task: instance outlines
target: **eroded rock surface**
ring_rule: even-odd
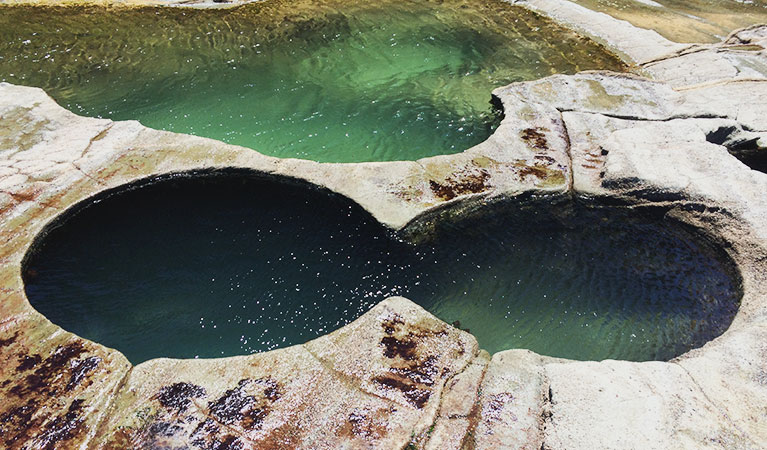
[[[8,319],[0,323],[0,447],[9,449],[36,448],[76,448],[87,445],[95,436],[100,422],[104,417],[112,398],[131,366],[121,354],[67,333],[38,316]]]
[[[635,56],[655,81],[628,74],[586,73],[513,84],[495,91],[507,114],[498,131],[487,141],[463,153],[411,162],[332,164],[270,158],[253,151],[206,139],[146,129],[137,123],[83,118],[63,110],[38,89],[0,84],[0,371],[0,448],[181,448],[204,449],[288,448],[571,449],[618,448],[762,448],[767,440],[767,237],[767,174],[749,168],[732,155],[746,143],[759,151],[767,135],[767,81],[763,78],[765,28],[752,28],[734,34],[722,44],[689,51],[650,40]],[[61,212],[99,192],[147,177],[242,167],[265,175],[303,179],[350,197],[391,228],[421,230],[443,215],[461,214],[493,200],[535,195],[607,198],[619,207],[662,208],[675,218],[699,228],[724,247],[737,264],[744,284],[741,308],[729,330],[710,343],[669,362],[579,362],[547,358],[520,349],[490,355],[478,349],[473,336],[446,325],[406,299],[390,298],[344,328],[305,344],[255,355],[211,360],[151,360],[132,368],[120,353],[62,331],[33,310],[26,299],[21,278],[23,257],[35,237]]]
[[[181,448],[188,446],[201,449],[242,448],[272,449],[277,448],[404,448],[414,436],[427,432],[444,408],[441,399],[445,390],[455,391],[455,380],[478,360],[478,348],[473,336],[445,324],[404,298],[389,298],[348,326],[306,344],[249,356],[209,360],[151,360],[133,370],[116,400],[98,446],[104,448]]]

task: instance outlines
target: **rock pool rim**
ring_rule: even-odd
[[[529,423],[542,434],[521,441],[538,448],[563,439],[567,448],[603,448],[625,439],[634,439],[663,447],[672,447],[686,443],[691,448],[697,448],[703,442],[760,447],[759,442],[765,442],[764,429],[755,418],[761,413],[764,372],[762,368],[764,297],[764,222],[744,213],[745,209],[765,212],[763,202],[749,203],[753,196],[739,197],[730,202],[723,187],[708,196],[700,196],[700,189],[685,190],[685,200],[672,205],[685,221],[698,224],[716,239],[727,241],[745,281],[746,296],[731,328],[718,339],[669,363],[653,364],[598,363],[580,364],[574,361],[557,360],[519,351],[497,353],[487,370],[488,376],[479,384],[486,394],[493,386],[491,376],[501,380],[520,371],[545,377],[541,382],[529,381],[534,389],[542,388],[533,400],[505,394],[521,403],[533,421],[503,421],[491,424],[489,431],[517,430]],[[106,433],[114,430],[104,425],[126,425],[129,410],[118,401],[127,399],[129,406],[150,404],[148,394],[139,390],[145,385],[157,385],[149,374],[163,374],[172,380],[193,381],[208,386],[221,383],[224,389],[235,386],[239,373],[211,383],[208,375],[226,369],[255,371],[251,361],[262,361],[258,358],[228,359],[220,363],[160,361],[132,368],[119,353],[73,336],[47,323],[25,301],[23,290],[15,289],[8,297],[13,307],[3,324],[10,324],[6,336],[11,342],[20,335],[17,347],[24,345],[24,338],[30,335],[23,325],[32,324],[45,328],[46,338],[52,332],[78,343],[87,343],[91,354],[115,356],[118,361],[88,380],[108,379],[111,370],[119,396],[113,399],[102,389],[82,392],[88,415],[82,416],[85,426]],[[17,288],[21,280],[16,278],[20,261],[35,235],[57,214],[77,202],[69,200],[56,210],[38,208],[21,212],[26,222],[20,224],[16,247],[9,243],[8,278]],[[640,416],[632,417],[614,413],[610,390],[601,398],[587,389],[599,387],[615,387],[617,395],[632,398]],[[42,403],[40,414],[47,420],[65,416],[60,398],[52,402]],[[662,180],[647,181],[647,169],[635,170],[639,179],[658,189],[675,187]],[[85,192],[93,193],[107,185],[116,186],[99,171],[99,179],[108,182],[89,185]],[[470,396],[478,406],[493,406],[492,397],[475,395]],[[649,54],[659,56],[658,44],[649,43],[650,52],[632,52],[638,60]],[[609,191],[604,197],[632,197],[631,191]],[[129,172],[116,177],[124,184],[140,176]],[[193,167],[219,164],[209,156]],[[78,440],[87,446],[99,441],[90,435]],[[584,195],[593,191],[569,186],[568,191]],[[479,441],[476,448],[497,448],[486,441]],[[446,389],[433,398],[438,401],[453,392]],[[41,342],[47,355],[55,348],[48,342]],[[157,173],[157,166],[151,166],[141,173]],[[266,360],[277,361],[285,354],[281,352]],[[189,164],[174,163],[171,168],[188,168]],[[412,428],[408,428],[402,442],[408,442]],[[624,26],[614,26],[614,30],[637,29]],[[699,208],[694,211],[680,208],[687,205]],[[445,423],[438,420],[435,435]],[[524,446],[512,438],[515,448]],[[110,412],[99,413],[103,404]],[[309,423],[318,423],[317,418],[309,417]],[[684,164],[679,172],[689,173]],[[747,173],[742,166],[735,173]],[[727,80],[726,85],[731,87],[737,84]],[[395,421],[409,425],[414,421]]]
[[[318,149],[318,153],[309,153],[302,149],[300,153],[282,154],[287,144],[278,142],[266,143],[236,141],[229,137],[194,129],[182,129],[188,126],[145,122],[150,119],[137,110],[131,114],[118,117],[104,111],[86,111],[78,105],[78,99],[66,99],[56,96],[56,101],[63,105],[73,113],[93,118],[104,118],[117,121],[138,120],[146,127],[154,130],[175,132],[208,138],[250,149],[264,155],[286,159],[298,159],[323,163],[355,163],[378,162],[415,161],[432,157],[463,154],[495,140],[494,136],[505,117],[505,112],[500,100],[491,92],[507,85],[543,78],[549,73],[540,73],[530,78],[517,76],[501,81],[496,79],[493,86],[473,97],[489,108],[476,117],[483,119],[476,122],[482,126],[482,130],[472,131],[468,136],[476,136],[470,142],[463,138],[437,143],[428,149],[421,144],[412,146],[419,153],[411,154],[391,154],[390,148],[407,147],[394,141],[388,145],[385,140],[380,146],[381,155],[377,149],[372,153],[361,152],[361,157],[348,158],[347,156],[328,158],[327,154],[337,153],[341,155],[344,151],[334,152],[335,149],[343,150],[347,144],[326,147],[332,151]],[[75,0],[61,4],[51,4],[43,2],[0,3],[0,8],[29,8],[55,11],[82,8],[81,14],[87,14],[89,9],[101,12],[116,8],[118,14],[121,9],[149,14],[154,11],[158,14],[164,10],[170,14],[169,9],[182,9],[179,14],[186,15],[204,14],[203,10],[210,10],[210,14],[217,14],[220,9],[222,13],[252,7],[263,3],[270,4],[282,4],[285,0],[253,0],[218,3],[218,0],[207,0],[202,3],[171,2],[141,3],[129,1],[125,3],[97,3],[90,0]],[[569,34],[588,45],[593,47],[590,52],[591,59],[598,59],[594,55],[601,54],[601,64],[583,66],[583,62],[578,62],[573,73],[568,69],[558,68],[550,74],[584,73],[592,71],[612,71],[623,74],[629,74],[633,69],[632,63],[616,49],[598,39],[544,14],[526,5],[504,0],[482,0],[502,4],[504,8],[521,11],[550,27]],[[11,77],[4,78],[6,82],[44,89],[51,95],[56,89],[56,82],[49,86],[44,83],[16,80]],[[439,111],[425,115],[431,120],[445,115]],[[241,136],[240,127],[226,128],[226,130]],[[504,47],[516,47],[515,40],[510,38]],[[484,62],[479,68],[493,67],[492,62]],[[278,134],[265,125],[265,133]],[[580,61],[580,57],[567,57],[568,61]],[[359,148],[374,146],[361,143]],[[605,58],[611,60],[609,64],[604,61]],[[540,50],[537,58],[542,59]],[[459,79],[463,76],[450,77]],[[434,2],[426,0],[426,4]]]
[[[614,197],[577,197],[572,195],[540,194],[528,192],[515,196],[499,196],[493,199],[476,202],[478,195],[460,197],[419,214],[401,228],[394,229],[381,222],[372,214],[351,198],[320,185],[295,177],[272,174],[248,168],[228,167],[224,168],[206,168],[171,172],[145,177],[104,190],[77,202],[51,219],[32,240],[26,249],[19,267],[19,277],[22,281],[26,298],[26,275],[28,264],[45,242],[49,234],[66,223],[80,212],[118,195],[177,180],[205,182],[210,181],[242,181],[271,182],[277,185],[290,186],[317,193],[345,201],[381,227],[394,239],[414,243],[430,239],[435,231],[445,225],[449,226],[452,221],[475,220],[487,214],[502,212],[506,209],[520,211],[548,208],[554,218],[568,213],[568,208],[579,207],[589,210],[633,210],[642,216],[670,224],[701,244],[711,258],[719,261],[734,290],[735,311],[723,331],[714,337],[667,360],[644,360],[636,362],[674,361],[726,335],[739,313],[744,293],[743,277],[737,262],[730,253],[731,247],[726,240],[715,234],[667,213],[674,207],[656,203],[637,203]],[[137,366],[156,359],[163,359],[183,361],[192,359],[219,360],[252,356],[252,352],[218,357],[181,358],[170,356],[161,356],[131,364]],[[312,338],[305,342],[277,348],[269,351],[278,351],[305,344],[351,326],[361,318],[358,317],[347,324]],[[540,354],[542,357],[568,361],[633,361],[620,358],[592,359],[581,360]],[[692,203],[681,206],[683,210],[700,212],[706,207]],[[522,347],[497,350],[494,354],[510,350],[533,351]],[[103,346],[101,343],[72,333],[81,339]],[[731,215],[726,211],[721,209],[720,214]],[[111,349],[122,354],[118,348]],[[47,317],[35,309],[42,317]]]

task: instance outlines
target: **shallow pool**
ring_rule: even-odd
[[[733,31],[737,29],[760,23],[767,23],[767,1],[763,0],[571,0],[590,9],[605,12],[619,19],[626,20],[637,26],[654,30],[670,40],[687,43],[712,42],[719,42]]]
[[[11,7],[0,8],[0,80],[43,88],[66,108],[83,115],[138,120],[149,127],[199,135],[249,147],[269,155],[336,162],[406,160],[439,154],[457,153],[487,139],[501,119],[490,103],[492,89],[515,81],[536,79],[555,73],[573,73],[588,69],[625,70],[623,64],[605,49],[526,10],[498,0],[388,0],[373,2],[361,0],[271,0],[228,10],[188,10],[176,8],[145,8],[135,9]]]
[[[213,357],[252,353],[305,342],[349,323],[389,295],[405,295],[447,322],[471,331],[488,352],[524,347],[543,354],[578,359],[666,360],[699,346],[727,330],[740,302],[740,284],[728,258],[685,228],[657,215],[616,208],[590,208],[576,203],[496,206],[477,217],[439,226],[430,240],[416,245],[396,239],[352,201],[304,186],[241,176],[211,178],[179,178],[102,199],[59,223],[28,256],[23,272],[27,295],[34,307],[64,329],[122,351],[134,364],[155,357]]]

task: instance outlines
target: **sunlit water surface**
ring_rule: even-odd
[[[687,43],[708,42],[719,42],[731,32],[737,29],[760,23],[767,23],[767,1],[763,0],[571,0],[588,8],[607,13],[617,18],[628,21],[637,26],[654,30],[670,40]]]
[[[136,119],[148,127],[201,135],[248,147],[270,155],[339,162],[398,160],[459,152],[485,140],[500,122],[490,103],[492,89],[515,81],[535,79],[556,73],[572,73],[589,69],[625,70],[620,61],[601,47],[526,10],[498,0],[388,0],[373,2],[362,0],[272,0],[228,10],[61,8],[0,8],[0,81],[42,87],[60,103],[78,114],[116,119]]]
[[[29,258],[24,270],[27,294],[33,306],[63,328],[121,351],[134,363],[155,357],[212,357],[252,353],[305,342],[350,322],[390,295],[405,295],[445,321],[473,332],[482,347],[492,352],[513,348],[526,348],[543,354],[578,359],[668,360],[725,332],[739,306],[740,286],[725,257],[678,225],[662,218],[619,209],[591,209],[573,204],[524,208],[498,206],[483,216],[441,226],[430,241],[416,245],[399,241],[351,201],[309,188],[252,179],[218,178],[168,181],[121,194],[89,206],[52,231]]]

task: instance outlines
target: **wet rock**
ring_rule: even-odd
[[[668,40],[655,31],[636,27],[625,21],[617,19],[607,14],[591,10],[572,2],[555,0],[524,0],[523,4],[528,7],[547,16],[560,23],[583,34],[606,44],[610,48],[623,55],[632,62],[641,63],[658,59],[672,53],[682,51],[690,45],[676,43]]]
[[[408,162],[341,165],[277,159],[211,140],[147,129],[136,123],[83,118],[66,111],[37,89],[0,84],[0,293],[0,448],[195,448],[199,449],[302,448],[595,448],[758,448],[767,438],[765,427],[767,272],[767,175],[750,169],[730,154],[741,138],[761,143],[767,131],[767,84],[764,80],[764,29],[756,27],[733,34],[722,46],[682,47],[562,1],[530,0],[530,6],[589,30],[628,52],[656,81],[625,74],[587,73],[513,84],[494,91],[506,118],[490,139],[463,153]],[[61,211],[95,194],[142,178],[196,170],[215,170],[234,167],[305,180],[349,196],[391,229],[429,223],[489,201],[543,195],[606,198],[625,207],[663,205],[671,216],[702,230],[728,250],[742,273],[744,298],[731,329],[709,344],[667,363],[587,362],[557,361],[517,349],[487,358],[470,335],[445,324],[405,299],[389,298],[351,324],[307,344],[256,355],[212,360],[152,360],[131,369],[120,353],[70,335],[38,315],[27,303],[21,278],[23,256],[36,235]],[[727,129],[743,130],[743,134],[717,139]]]

